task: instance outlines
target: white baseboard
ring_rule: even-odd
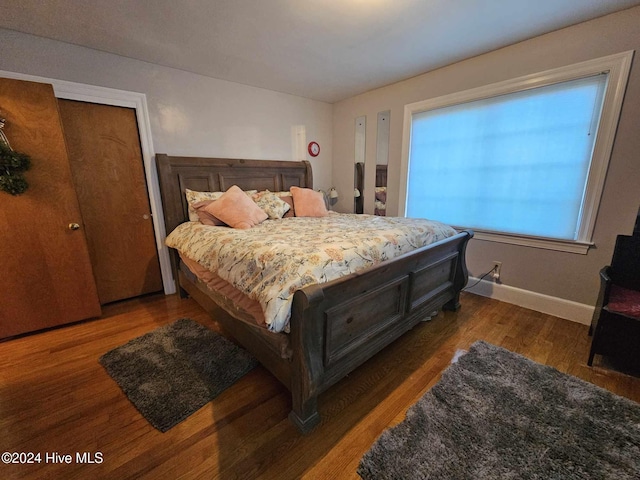
[[[536,311],[566,319],[587,325],[590,325],[595,307],[588,305],[568,300],[550,296],[526,290],[485,280],[479,280],[473,277],[469,277],[468,286],[473,285],[468,292],[513,304]]]

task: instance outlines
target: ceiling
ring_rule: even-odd
[[[640,4],[638,0],[267,0],[0,0],[0,27],[11,29],[212,77],[332,103],[436,68],[567,26]]]

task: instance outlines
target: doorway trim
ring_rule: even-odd
[[[149,199],[153,223],[156,245],[161,271],[164,293],[168,295],[176,292],[175,284],[173,278],[168,247],[163,243],[166,236],[164,220],[152,142],[150,121],[145,94],[83,84],[56,79],[0,70],[0,76],[6,78],[52,84],[56,98],[130,108],[135,109]]]

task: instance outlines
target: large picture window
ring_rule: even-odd
[[[455,226],[474,229],[483,238],[564,250],[586,252],[590,243],[628,72],[623,60],[630,60],[630,54],[611,57],[407,106],[404,126],[409,128],[406,149],[405,216],[439,220]]]

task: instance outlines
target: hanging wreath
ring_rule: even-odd
[[[9,193],[15,196],[23,193],[28,189],[28,184],[23,175],[24,172],[29,169],[31,162],[29,155],[13,151],[7,143],[0,141],[0,189]]]

